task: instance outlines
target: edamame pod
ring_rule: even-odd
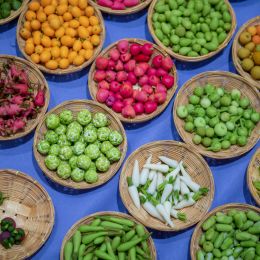
[[[78,251],[78,259],[83,259],[84,254],[86,247],[86,245],[82,244],[81,244]]]
[[[101,244],[105,241],[105,237],[103,236],[101,237],[96,238],[94,241],[93,241],[95,245],[97,245]]]
[[[101,220],[99,219],[95,219],[95,220],[91,222],[90,226],[99,226],[101,222]]]
[[[117,236],[116,235],[113,239],[111,245],[114,252],[120,244],[121,240],[121,237]]]

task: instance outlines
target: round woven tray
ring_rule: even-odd
[[[30,133],[37,126],[39,122],[43,117],[47,110],[49,103],[50,98],[50,94],[48,84],[46,80],[43,75],[34,64],[23,59],[15,56],[4,55],[0,55],[0,68],[2,68],[4,63],[5,64],[8,62],[13,62],[18,68],[26,70],[30,82],[32,87],[35,86],[35,90],[37,91],[39,85],[42,86],[45,91],[45,104],[41,109],[40,113],[38,113],[37,117],[28,121],[23,131],[17,133],[13,135],[2,137],[4,136],[0,136],[0,141],[7,140],[13,140],[24,136]]]
[[[60,260],[64,260],[64,247],[66,242],[71,239],[73,235],[80,225],[87,224],[94,220],[96,216],[112,216],[120,218],[127,219],[134,221],[136,224],[140,224],[140,222],[139,222],[134,219],[129,215],[124,213],[111,211],[101,211],[103,212],[98,212],[85,217],[81,219],[72,226],[67,233],[63,240],[60,252]],[[153,240],[150,236],[148,240],[148,244],[151,254],[151,260],[155,260],[157,259],[156,255],[156,251]],[[146,233],[149,233],[147,229],[144,227]]]
[[[258,180],[260,180],[260,173],[259,169],[260,165],[260,149],[259,147],[253,156],[249,164],[247,171],[247,183],[249,190],[251,194],[258,206],[260,206],[260,197],[256,189],[253,184],[253,181]]]
[[[201,227],[204,221],[210,217],[214,215],[218,212],[222,212],[224,213],[232,209],[243,210],[241,211],[251,210],[255,211],[259,213],[260,213],[260,209],[256,207],[246,204],[236,203],[232,203],[230,204],[226,204],[218,207],[208,213],[197,225],[194,231],[191,239],[190,248],[190,252],[191,258],[192,260],[196,260],[196,252],[200,247],[198,243],[199,241],[199,239],[202,233],[202,231]]]
[[[72,73],[79,71],[80,71],[90,65],[95,59],[102,49],[104,43],[106,31],[105,28],[103,17],[101,13],[98,9],[93,6],[95,11],[95,14],[98,18],[100,22],[100,25],[102,29],[100,36],[101,41],[99,45],[94,49],[94,53],[92,57],[87,61],[85,61],[82,65],[78,66],[71,65],[66,69],[61,69],[59,68],[55,70],[51,70],[40,64],[35,64],[40,70],[46,73],[57,75],[60,75]],[[19,32],[23,25],[25,21],[25,13],[26,13],[28,9],[28,4],[23,10],[19,18],[17,25],[16,33],[16,37],[19,49],[23,55],[27,60],[32,61],[29,55],[26,54],[24,50],[25,44],[25,40],[21,37]],[[38,1],[40,0],[35,0]]]
[[[51,199],[46,191],[36,180],[25,174],[14,170],[5,169],[0,171],[0,190],[6,198],[0,208],[0,220],[6,217],[10,217],[14,219],[19,227],[24,229],[26,236],[21,245],[15,245],[10,249],[6,249],[0,245],[0,259],[3,260],[26,259],[35,253],[47,240],[53,228],[55,215],[54,208]]]
[[[249,98],[252,106],[256,111],[260,112],[260,96],[257,90],[252,87],[250,83],[240,76],[229,72],[219,71],[211,71],[199,74],[189,80],[182,86],[177,95],[174,103],[173,112],[174,122],[177,130],[184,142],[192,146],[194,150],[205,156],[217,159],[224,159],[236,157],[241,155],[252,149],[259,139],[260,125],[260,121],[252,132],[250,137],[246,146],[240,147],[236,145],[232,145],[229,149],[216,152],[208,151],[201,145],[195,145],[192,141],[193,135],[189,133],[184,130],[184,121],[177,116],[176,110],[178,106],[188,104],[188,97],[192,94],[195,87],[204,85],[210,83],[216,86],[220,86],[229,91],[235,88],[239,89],[241,91],[242,95]]]
[[[127,139],[125,131],[121,123],[118,119],[115,114],[110,111],[104,106],[96,102],[91,101],[87,100],[73,100],[64,102],[54,108],[47,113],[43,119],[39,124],[35,132],[33,148],[35,158],[39,166],[46,176],[48,176],[51,180],[64,186],[76,189],[89,189],[101,185],[105,183],[114,176],[120,167],[125,157],[127,149]],[[121,158],[118,162],[111,164],[110,169],[106,172],[99,174],[99,179],[96,183],[90,184],[84,181],[80,182],[75,182],[70,179],[65,180],[58,177],[55,171],[50,171],[45,165],[44,161],[45,157],[39,153],[37,149],[37,145],[40,140],[44,138],[44,134],[47,130],[45,123],[45,120],[47,116],[53,113],[58,115],[63,109],[67,109],[72,111],[74,115],[83,109],[88,109],[92,113],[102,112],[106,114],[110,123],[110,127],[115,130],[119,131],[122,135],[124,139],[118,148],[120,149],[121,153]]]
[[[97,2],[92,0],[90,0],[88,1],[92,4],[91,5],[97,8],[101,11],[108,14],[117,15],[127,15],[136,13],[142,10],[148,6],[151,2],[153,0],[142,0],[141,3],[133,7],[127,8],[124,10],[114,10],[108,7],[105,7],[97,4]]]
[[[197,62],[202,61],[208,59],[212,57],[218,53],[226,47],[231,39],[235,31],[236,27],[236,18],[235,13],[231,5],[228,0],[224,0],[228,6],[228,8],[232,18],[232,25],[230,30],[224,42],[220,45],[216,51],[209,52],[208,54],[196,57],[190,57],[182,55],[179,54],[174,52],[169,48],[167,47],[156,37],[152,22],[152,16],[154,12],[154,7],[158,0],[153,0],[148,10],[147,20],[148,22],[148,28],[151,35],[155,42],[170,55],[175,58],[182,61],[189,62]]]
[[[4,19],[0,19],[0,25],[4,25],[4,24],[8,23],[13,20],[17,17],[19,16],[23,9],[27,4],[30,1],[28,0],[23,0],[22,3],[21,7],[17,10],[15,11],[11,11],[11,12],[10,16]]]
[[[173,63],[173,67],[171,71],[171,75],[174,76],[175,81],[174,82],[174,86],[170,89],[167,92],[167,98],[166,100],[162,105],[158,106],[157,110],[151,114],[147,114],[137,115],[135,118],[131,119],[123,117],[121,113],[117,113],[117,115],[122,122],[129,123],[140,123],[145,122],[152,119],[160,114],[164,111],[174,95],[175,92],[177,88],[178,80],[177,70],[174,64]],[[98,88],[97,87],[97,83],[93,80],[94,76],[96,64],[95,61],[94,61],[90,69],[88,79],[88,85],[90,94],[92,98],[92,99],[96,101],[96,96]],[[148,41],[140,39],[130,38],[124,38],[127,40],[131,43],[136,43],[140,44],[149,43],[153,44],[154,52],[152,56],[152,57],[157,55],[160,54],[164,56],[168,56],[167,53],[158,46]],[[118,41],[116,41],[110,45],[105,49],[101,52],[99,56],[103,56],[108,57],[108,52],[112,49],[117,45]]]
[[[244,24],[239,30],[236,35],[233,42],[232,49],[232,57],[235,67],[239,74],[245,78],[253,85],[259,89],[260,89],[260,80],[256,80],[252,78],[252,77],[249,72],[244,71],[242,67],[241,66],[241,62],[237,54],[237,51],[242,47],[238,40],[240,35],[243,31],[247,29],[247,27],[255,25],[260,25],[260,16],[258,16],[251,19]]]
[[[147,227],[162,231],[178,231],[183,230],[195,224],[201,220],[209,209],[214,197],[214,180],[210,169],[205,160],[198,154],[193,151],[191,147],[183,143],[174,141],[170,141],[159,141],[146,144],[134,151],[128,158],[125,163],[121,172],[119,186],[121,199],[131,215]],[[152,162],[155,163],[159,161],[158,156],[166,155],[168,157],[180,161],[182,160],[187,167],[187,172],[189,172],[192,179],[203,187],[209,188],[209,192],[207,196],[204,197],[193,206],[179,210],[187,215],[187,221],[185,222],[175,219],[172,220],[176,226],[172,228],[168,226],[159,220],[156,219],[151,216],[142,208],[138,210],[133,203],[128,191],[127,178],[128,176],[132,176],[134,161],[138,160],[140,170],[144,164],[146,160],[151,154],[153,157]]]

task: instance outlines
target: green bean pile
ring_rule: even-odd
[[[196,253],[196,259],[201,260],[208,259],[206,260],[217,259],[225,260],[244,259],[249,260],[253,259],[258,260],[260,259],[260,244],[259,240],[260,230],[260,215],[253,210],[243,211],[232,209],[226,213],[218,212],[213,216],[209,217],[202,225],[202,230],[205,232],[200,236],[199,244],[201,248]]]
[[[83,260],[94,260],[98,259],[111,260],[121,260],[128,259],[132,260],[151,259],[151,254],[147,240],[150,236],[150,234],[145,232],[144,225],[138,224],[128,219],[110,216],[98,216],[89,224],[81,225],[74,234],[71,240],[67,241],[64,248],[64,260],[70,260],[74,259]]]

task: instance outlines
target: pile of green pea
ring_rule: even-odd
[[[71,178],[74,182],[79,182],[84,180],[88,183],[94,183],[98,181],[98,172],[100,173],[108,171],[112,163],[120,160],[121,152],[118,146],[124,141],[121,133],[108,127],[109,121],[106,115],[102,113],[95,113],[93,116],[90,111],[86,109],[84,109],[77,113],[75,120],[72,111],[68,110],[63,110],[59,115],[53,114],[48,115],[45,121],[46,127],[48,129],[44,135],[44,139],[37,144],[37,150],[43,155],[47,155],[45,159],[45,164],[48,169],[56,172],[59,177],[63,179]]]
[[[202,228],[203,232],[199,240],[200,249],[196,253],[196,260],[212,259],[231,260],[237,259],[256,260],[260,259],[260,244],[259,240],[260,230],[260,215],[254,211],[250,210],[246,211],[231,209],[226,213],[218,212],[209,218],[203,223]]]
[[[193,94],[188,97],[189,102],[188,104],[177,107],[177,116],[185,121],[184,128],[186,131],[194,134],[193,139],[193,143],[197,145],[201,144],[209,150],[214,152],[218,152],[222,149],[229,149],[231,145],[245,146],[247,143],[252,131],[260,119],[260,115],[250,104],[250,100],[246,97],[242,97],[241,93],[238,89],[234,89],[230,92],[221,87],[217,87],[209,83],[204,86],[198,86],[194,89]]]
[[[151,234],[145,232],[144,226],[140,224],[136,224],[131,220],[112,216],[106,215],[108,216],[97,216],[91,223],[87,224],[81,225],[73,235],[71,240],[67,241],[64,247],[64,260],[71,260],[75,259],[84,260],[100,259],[113,260],[127,260],[152,259],[150,250],[147,241]]]
[[[202,56],[218,49],[219,45],[223,43],[227,37],[232,27],[232,19],[227,5],[224,0],[158,0],[154,8],[154,12],[152,16],[152,25],[156,36],[166,47],[171,48],[173,52],[177,53],[184,56],[195,57]]]

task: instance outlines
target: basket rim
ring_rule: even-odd
[[[236,209],[242,209],[246,210],[250,209],[260,213],[260,208],[258,208],[249,204],[241,203],[227,203],[229,204],[224,204],[215,208],[206,214],[196,226],[194,230],[191,238],[190,247],[190,255],[192,260],[196,260],[194,247],[198,244],[198,238],[197,240],[198,232],[199,232],[204,221],[210,217],[218,212],[226,210],[235,208]]]
[[[83,223],[96,217],[97,216],[102,216],[106,215],[113,216],[125,219],[127,219],[131,220],[137,224],[143,224],[134,218],[130,215],[126,213],[115,211],[99,211],[83,217],[73,224],[69,229],[63,239],[60,251],[60,260],[63,260],[63,253],[65,244],[68,240],[70,235],[71,236],[72,235],[72,231],[82,223]],[[153,255],[155,260],[157,257],[156,249],[152,237],[150,236],[148,240],[149,243],[152,250],[151,251],[152,257]],[[145,226],[143,226],[146,233],[149,233]]]
[[[30,255],[26,255],[24,256],[25,258],[29,257],[33,255],[38,251],[39,251],[44,244],[49,238],[52,232],[55,222],[55,209],[52,200],[50,196],[44,187],[35,179],[29,175],[21,171],[7,168],[5,169],[0,169],[0,174],[4,172],[13,175],[18,176],[25,180],[25,181],[30,182],[34,185],[38,187],[43,193],[46,197],[48,201],[51,212],[50,213],[50,217],[51,221],[48,223],[50,223],[50,227],[44,238],[44,239],[41,240],[39,244],[39,247],[33,250]]]
[[[125,158],[128,147],[127,138],[125,130],[122,124],[115,114],[110,111],[104,106],[96,102],[91,100],[81,99],[76,99],[74,100],[70,100],[63,102],[49,110],[42,119],[38,125],[35,132],[33,144],[33,151],[34,157],[38,165],[45,176],[46,176],[54,182],[65,187],[72,188],[78,190],[86,190],[94,188],[103,185],[113,178],[119,170]],[[61,179],[60,178],[58,182],[50,173],[45,171],[39,162],[39,161],[43,156],[38,153],[37,148],[37,144],[38,134],[44,123],[47,116],[53,113],[57,114],[56,110],[61,108],[67,105],[81,103],[88,106],[96,106],[106,111],[105,113],[109,114],[120,128],[121,133],[123,137],[122,148],[122,152],[120,160],[117,163],[118,166],[115,169],[103,182],[99,181],[91,184],[87,183],[83,186],[78,187],[76,186],[82,182],[76,183],[78,182],[69,183],[65,180]],[[101,174],[108,174],[108,172],[105,172]]]
[[[135,156],[142,150],[147,147],[159,146],[170,145],[175,146],[182,147],[189,151],[189,152],[197,157],[205,167],[205,169],[207,172],[209,179],[211,185],[209,193],[207,195],[209,198],[209,205],[207,209],[204,213],[203,216],[205,216],[210,208],[214,199],[215,189],[215,185],[213,175],[211,170],[205,159],[199,154],[194,152],[194,149],[188,144],[181,142],[173,140],[159,140],[161,141],[157,141],[146,143],[139,147],[131,153],[128,157],[126,161],[125,161],[120,174],[119,185],[119,191],[121,200],[129,213],[130,214],[136,219],[144,225],[155,230],[162,231],[169,231],[176,232],[180,231],[185,230],[190,227],[195,225],[196,223],[200,221],[201,220],[196,220],[194,221],[182,228],[178,228],[174,227],[174,228],[169,227],[163,223],[161,228],[154,227],[153,225],[148,222],[144,222],[140,217],[137,217],[137,213],[135,211],[134,213],[129,209],[128,204],[125,200],[124,196],[122,195],[126,193],[123,189],[122,185],[125,180],[126,174],[126,170],[130,160]],[[153,217],[149,215],[149,218],[153,218]]]
[[[3,141],[8,141],[13,140],[24,137],[25,136],[32,132],[37,126],[41,120],[44,116],[48,108],[50,99],[50,91],[47,80],[46,79],[43,75],[41,71],[35,65],[35,64],[29,61],[19,57],[11,55],[1,55],[0,53],[0,60],[5,59],[10,60],[15,62],[19,62],[23,64],[27,67],[29,67],[37,73],[37,76],[40,80],[45,90],[45,103],[43,107],[41,108],[41,112],[37,114],[37,118],[35,119],[35,123],[25,131],[16,133],[16,134],[5,137],[0,136],[0,142]]]
[[[249,26],[254,23],[258,21],[260,26],[260,15],[246,21],[239,29],[234,38],[232,46],[232,59],[236,69],[239,74],[246,79],[257,88],[260,89],[260,80],[256,80],[252,78],[252,77],[248,72],[244,71],[240,64],[240,60],[237,54],[237,49],[241,46],[238,40],[239,37],[242,32]]]
[[[139,4],[133,7],[126,8],[125,10],[114,10],[108,7],[105,7],[98,4],[93,0],[89,0],[90,3],[97,8],[102,12],[109,14],[121,16],[123,15],[127,15],[136,13],[146,8],[152,1],[153,0],[145,0]]]
[[[179,119],[176,112],[177,108],[177,104],[180,97],[183,94],[184,90],[189,88],[191,83],[196,80],[206,77],[211,76],[223,76],[236,79],[237,80],[241,81],[248,86],[251,91],[255,93],[257,99],[259,100],[260,98],[260,94],[257,90],[257,89],[250,85],[250,83],[244,78],[239,75],[226,71],[208,71],[197,74],[184,83],[179,90],[175,98],[175,101],[172,109],[173,119],[177,131],[179,135],[186,144],[188,139],[184,137],[183,132],[184,134],[184,129],[183,129],[178,125],[177,120],[180,120]],[[237,157],[242,155],[249,151],[255,146],[258,141],[256,138],[256,141],[249,145],[243,147],[239,147],[239,149],[235,150],[237,151],[230,154],[230,152],[228,157],[222,155],[222,151],[216,153],[208,151],[204,149],[200,149],[200,146],[196,145],[192,143],[188,143],[193,147],[194,150],[198,152],[202,155],[210,158],[217,159],[228,159]],[[260,122],[258,122],[257,127],[256,125],[255,129],[260,128]],[[227,151],[229,150],[224,150]]]
[[[255,152],[252,158],[251,159],[247,169],[247,185],[252,197],[253,197],[257,205],[260,206],[260,196],[257,194],[256,189],[254,186],[252,182],[252,176],[254,169],[254,164],[257,157],[260,156],[260,146]]]
[[[231,40],[236,29],[237,24],[236,19],[236,15],[232,6],[228,0],[224,0],[225,2],[228,6],[230,15],[231,15],[232,19],[232,25],[230,30],[224,42],[220,44],[217,50],[208,53],[208,54],[196,57],[190,57],[178,54],[167,47],[165,47],[161,41],[155,36],[155,32],[152,25],[152,17],[155,5],[158,0],[153,0],[148,10],[147,21],[149,31],[154,41],[169,54],[169,55],[178,60],[186,62],[198,62],[206,60],[214,56],[223,50],[228,45]]]
[[[177,69],[174,63],[170,74],[174,76],[174,86],[167,91],[167,98],[169,95],[169,99],[165,101],[162,105],[158,106],[157,110],[150,114],[144,115],[137,115],[135,118],[131,119],[126,118],[121,115],[121,113],[116,113],[121,122],[126,123],[143,123],[149,121],[163,113],[165,109],[166,109],[173,98],[175,94],[178,87],[178,74]],[[165,50],[164,50],[159,46],[154,43],[144,39],[134,38],[123,38],[121,39],[116,41],[112,43],[104,49],[102,51],[98,56],[103,56],[107,55],[108,51],[112,48],[121,40],[127,40],[130,42],[143,44],[141,43],[148,43],[152,44],[155,49],[161,54],[166,57],[166,55],[170,57]],[[92,99],[97,102],[99,103],[97,100],[93,89],[97,88],[97,85],[93,78],[95,72],[96,60],[92,63],[92,64],[89,71],[88,82],[88,88]],[[111,108],[108,108],[109,110],[114,112],[115,113]]]
[[[86,68],[87,67],[94,61],[101,51],[103,47],[105,40],[106,36],[106,32],[105,23],[102,14],[99,9],[98,9],[90,4],[94,9],[96,15],[98,16],[102,30],[101,37],[101,41],[100,43],[94,50],[93,56],[88,60],[83,63],[82,65],[78,66],[70,65],[70,67],[66,69],[60,69],[52,70],[45,67],[44,65],[38,64],[33,63],[29,55],[26,54],[24,49],[21,44],[25,42],[25,40],[21,37],[19,32],[21,28],[24,21],[25,14],[28,9],[28,3],[23,9],[20,16],[17,24],[16,33],[16,40],[19,49],[25,59],[32,62],[38,69],[45,73],[47,73],[53,75],[66,75],[72,73],[78,72]],[[35,1],[33,0],[28,0],[31,1]]]
[[[10,22],[19,16],[22,11],[30,0],[23,0],[21,7],[17,10],[16,11],[12,11],[12,13],[7,18],[1,19],[0,20],[0,25],[4,25]]]

